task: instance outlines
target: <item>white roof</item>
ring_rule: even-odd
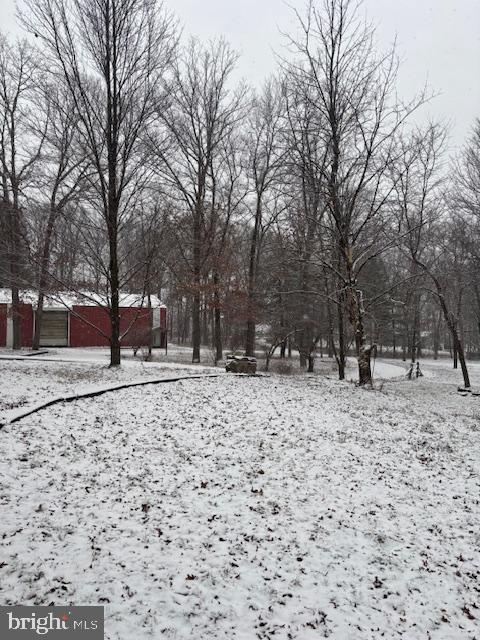
[[[61,308],[66,307],[70,308],[75,305],[95,306],[100,305],[107,306],[108,302],[107,297],[94,292],[83,291],[81,292],[61,292],[45,294],[44,308]],[[126,307],[147,306],[147,297],[140,294],[136,294],[120,292],[120,307]],[[37,292],[30,290],[24,290],[20,292],[20,300],[25,303],[31,304],[35,307],[37,303],[38,296]],[[11,289],[0,289],[0,304],[11,304]],[[153,308],[165,308],[165,306],[157,296],[151,295],[151,304]]]

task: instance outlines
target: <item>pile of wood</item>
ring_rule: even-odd
[[[243,355],[228,355],[226,361],[226,370],[227,372],[248,374],[253,376],[256,372],[257,366],[257,362],[256,358]]]

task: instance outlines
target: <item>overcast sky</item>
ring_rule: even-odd
[[[451,123],[451,141],[453,149],[462,144],[476,116],[480,116],[480,0],[365,0],[363,10],[377,25],[377,33],[380,45],[386,48],[397,35],[399,53],[403,60],[398,91],[406,99],[422,88],[426,81],[431,89],[440,94],[417,117],[422,120],[429,117]],[[166,0],[166,6],[174,11],[184,26],[185,33],[207,38],[222,35],[241,53],[240,72],[251,83],[257,85],[275,68],[275,52],[282,53],[283,39],[280,32],[291,29],[294,22],[293,12],[289,5],[302,9],[305,5],[304,0],[226,0]],[[20,34],[14,19],[15,0],[0,0],[2,28],[13,34]]]

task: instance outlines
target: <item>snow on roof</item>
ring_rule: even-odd
[[[106,296],[95,292],[84,291],[80,292],[69,292],[45,293],[44,308],[59,308],[66,307],[70,308],[75,305],[95,306],[98,305],[108,306],[108,300]],[[147,297],[140,294],[136,294],[120,292],[120,307],[126,307],[147,306]],[[36,306],[37,302],[37,292],[30,290],[25,290],[20,292],[20,298],[21,302]],[[0,289],[0,304],[11,304],[11,289]],[[151,295],[151,307],[158,308],[165,308],[165,306],[157,296]]]

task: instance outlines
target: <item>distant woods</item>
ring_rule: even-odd
[[[237,80],[237,55],[223,39],[207,42],[181,37],[178,22],[166,8],[153,0],[25,0],[20,19],[30,37],[16,43],[0,39],[1,202],[0,285],[11,288],[14,347],[20,347],[18,306],[24,289],[37,291],[36,341],[38,345],[44,296],[55,291],[94,291],[107,296],[111,328],[111,365],[120,364],[119,293],[125,291],[160,296],[169,308],[169,340],[192,346],[192,361],[200,362],[202,345],[210,347],[215,361],[222,359],[225,349],[284,356],[295,352],[305,370],[313,371],[318,352],[335,359],[340,379],[345,377],[346,355],[357,357],[359,384],[371,384],[371,355],[380,352],[415,362],[426,350],[435,357],[446,349],[460,365],[468,387],[467,359],[480,354],[480,286],[478,244],[480,209],[480,121],[476,121],[461,153],[448,158],[447,133],[438,122],[417,127],[417,112],[432,97],[425,92],[402,99],[397,92],[398,57],[395,49],[379,51],[374,32],[353,0],[317,0],[295,14],[296,25],[279,54],[278,69],[257,89]]]

